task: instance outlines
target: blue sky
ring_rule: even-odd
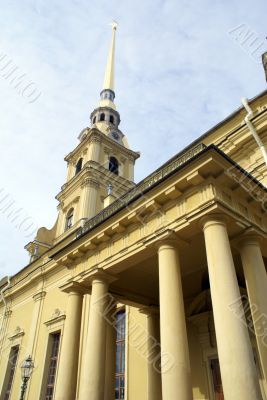
[[[58,0],[48,2],[43,0],[11,0],[1,4],[0,23],[0,132],[1,138],[0,199],[5,195],[37,226],[52,227],[57,215],[55,197],[66,178],[66,165],[62,158],[77,145],[77,136],[83,128],[89,125],[89,115],[97,104],[102,83],[111,33],[108,23],[115,18],[119,23],[116,54],[116,103],[121,116],[121,129],[127,136],[132,149],[141,151],[141,156],[136,165],[135,174],[138,181],[240,106],[240,97],[253,97],[267,88],[258,55],[267,50],[266,29],[267,1],[209,0],[198,1],[148,0],[144,1]],[[28,256],[23,247],[31,238],[10,219],[0,203],[0,228],[1,232],[0,253],[0,276],[10,275],[27,265]],[[4,62],[9,59],[40,96],[35,102],[29,103],[28,99],[17,92],[5,75]],[[241,46],[236,34],[241,28],[253,33],[261,48],[252,56],[252,48],[246,44]]]

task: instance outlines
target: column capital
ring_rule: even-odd
[[[105,271],[101,268],[98,268],[98,267],[91,270],[84,274],[82,278],[84,283],[85,282],[91,284],[93,284],[93,282],[97,282],[104,283],[108,284],[108,285],[118,279],[117,278],[117,277]]]
[[[89,186],[90,187],[99,188],[99,183],[95,180],[91,178],[85,178],[82,183],[82,188]]]
[[[71,280],[73,281],[69,281],[59,287],[60,290],[66,293],[71,294],[78,294],[82,295],[90,293],[89,292],[89,288],[83,285],[78,282]]]
[[[101,143],[101,138],[97,135],[94,134],[90,137],[89,142],[92,143]]]
[[[158,252],[162,250],[163,248],[167,249],[168,248],[174,248],[178,249],[181,246],[188,246],[188,242],[182,239],[178,236],[176,235],[175,231],[168,229],[164,231],[155,243],[155,247],[157,248]]]
[[[172,239],[168,239],[164,240],[157,242],[156,246],[158,253],[163,250],[168,249],[174,249],[178,250],[178,242],[176,240]]]
[[[146,307],[139,309],[139,312],[143,314],[147,315],[147,317],[149,317],[153,315],[159,315],[159,307],[153,306],[146,306]]]
[[[228,219],[226,215],[218,213],[214,214],[209,214],[205,216],[200,219],[200,224],[203,230],[205,230],[208,226],[217,225],[221,225],[226,226],[228,221]]]
[[[245,233],[237,238],[234,239],[234,245],[240,249],[244,247],[244,246],[253,245],[260,247],[261,243],[262,242],[264,238],[259,234],[250,232],[251,233]]]

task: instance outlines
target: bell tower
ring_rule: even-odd
[[[59,202],[57,221],[52,229],[40,228],[34,241],[24,246],[29,252],[32,260],[39,257],[43,252],[84,224],[85,220],[90,219],[113,201],[135,186],[134,181],[134,168],[135,160],[141,156],[139,152],[132,151],[129,147],[127,138],[119,128],[120,120],[120,115],[116,108],[114,101],[115,97],[114,70],[115,46],[117,27],[115,20],[112,24],[112,39],[106,67],[103,87],[100,93],[100,100],[97,106],[90,115],[90,126],[82,130],[78,137],[79,142],[75,149],[64,158],[67,163],[67,178],[56,198]]]
[[[77,147],[64,158],[68,162],[67,180],[57,197],[59,201],[59,216],[56,236],[61,236],[65,231],[81,225],[83,221],[94,216],[115,199],[121,196],[134,186],[134,168],[135,160],[140,156],[139,152],[132,151],[129,147],[127,138],[119,128],[120,120],[120,115],[114,102],[115,96],[114,70],[115,66],[115,47],[117,27],[115,20],[112,24],[112,38],[108,56],[104,79],[103,87],[100,93],[100,100],[97,106],[90,115],[90,127],[85,128],[78,137],[79,143]]]

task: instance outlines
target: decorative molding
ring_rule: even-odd
[[[104,149],[103,148],[105,154],[109,154],[112,150],[112,148],[105,146]]]
[[[82,183],[82,188],[88,186],[94,187],[95,188],[99,188],[99,183],[95,180],[91,178],[85,178]]]
[[[57,209],[58,211],[63,210],[64,206],[64,202],[62,201],[57,205]]]
[[[40,291],[33,295],[33,298],[35,302],[40,301],[45,298],[46,294],[46,291],[40,290]]]
[[[44,323],[47,327],[51,327],[51,326],[59,323],[60,322],[64,323],[63,322],[66,318],[66,314],[62,311],[60,309],[56,308],[50,318],[46,321]]]
[[[61,291],[69,294],[70,293],[74,293],[82,295],[90,293],[89,292],[89,288],[80,283],[76,281],[71,280],[69,281],[68,281],[59,287],[59,288]]]
[[[64,208],[62,208],[63,212],[65,212],[77,203],[78,203],[78,202],[80,198],[80,196],[76,196],[72,201],[64,206]]]
[[[195,315],[188,318],[189,321],[197,328],[199,341],[201,345],[202,349],[209,348],[215,348],[217,347],[215,329],[213,315],[211,311],[207,311],[200,314]]]
[[[87,127],[83,129],[78,136],[78,139],[81,141],[83,141],[86,137],[89,132],[89,128]]]
[[[12,335],[7,338],[11,341],[13,341],[17,339],[22,337],[25,333],[23,329],[19,326],[17,326],[13,333],[14,334],[10,334]]]
[[[88,151],[88,147],[87,147],[83,150],[82,155],[83,156],[85,156],[86,155]]]
[[[101,137],[97,136],[99,135],[94,134],[90,137],[89,142],[90,143],[101,143]]]

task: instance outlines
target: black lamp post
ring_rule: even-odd
[[[21,393],[20,400],[24,400],[24,396],[27,388],[28,381],[30,378],[34,368],[34,364],[32,359],[29,355],[25,361],[24,360],[21,366],[21,374],[22,380]]]

